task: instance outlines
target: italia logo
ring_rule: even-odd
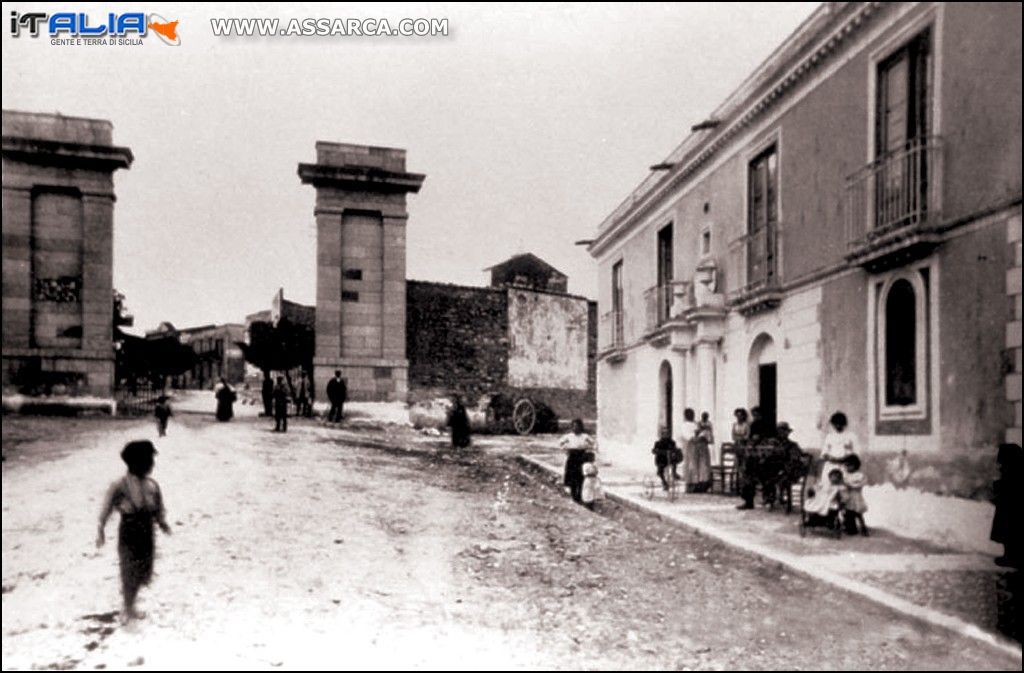
[[[147,14],[142,12],[110,13],[100,19],[83,12],[63,12],[52,14],[41,12],[20,13],[12,11],[10,15],[10,32],[13,37],[21,37],[23,31],[35,39],[43,32],[53,41],[86,40],[90,43],[113,38],[123,39],[132,38],[138,43],[152,31],[165,45],[180,46],[181,40],[178,30],[179,20],[170,20],[156,13]]]

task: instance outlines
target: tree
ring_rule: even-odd
[[[157,338],[143,338],[126,333],[120,328],[132,326],[135,318],[128,312],[124,295],[115,289],[113,295],[113,333],[115,353],[115,382],[127,382],[133,389],[138,380],[148,380],[155,385],[162,386],[165,377],[180,375],[193,367],[196,361],[196,355],[191,347],[181,343],[176,334]]]
[[[308,376],[312,374],[315,340],[314,331],[312,327],[293,322],[284,317],[275,324],[268,322],[253,322],[249,328],[249,343],[237,342],[246,361],[264,372],[283,371],[288,377],[288,372],[295,368],[301,368]]]

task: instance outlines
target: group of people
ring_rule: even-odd
[[[764,502],[772,506],[778,497],[788,498],[791,486],[799,481],[810,468],[810,462],[798,444],[790,438],[792,428],[784,422],[773,425],[765,419],[758,408],[752,408],[749,417],[745,409],[735,409],[732,437],[738,465],[740,494],[744,501],[738,509],[753,509],[757,485],[761,485]],[[863,515],[868,509],[862,492],[866,482],[858,453],[856,436],[849,428],[848,418],[838,410],[829,419],[830,429],[823,440],[820,477],[811,481],[805,494],[804,509],[811,525],[841,523],[848,533],[868,534]]]
[[[779,498],[788,498],[790,486],[802,477],[805,466],[803,459],[804,453],[798,444],[791,439],[792,427],[786,422],[775,424],[765,418],[757,406],[748,411],[740,407],[734,411],[735,421],[731,429],[733,448],[736,458],[739,489],[743,502],[738,509],[753,509],[757,486],[761,485],[763,501],[771,507]]]
[[[287,432],[289,405],[294,403],[296,414],[307,418],[312,416],[312,386],[305,374],[301,375],[299,383],[294,392],[283,376],[278,376],[275,383],[268,372],[264,372],[264,377],[261,390],[264,411],[262,415],[275,418],[274,432]],[[344,416],[344,405],[348,398],[347,383],[340,370],[335,370],[335,376],[326,384],[326,393],[331,405],[326,418],[328,422],[340,423]],[[214,395],[216,402],[215,418],[221,422],[230,421],[234,416],[233,406],[237,399],[237,393],[225,379],[221,378],[214,388]],[[159,395],[154,406],[154,414],[160,438],[165,436],[172,412],[168,395]]]
[[[711,448],[714,444],[714,434],[709,414],[704,411],[698,423],[693,409],[686,408],[680,434],[680,443],[675,442],[666,426],[661,426],[660,435],[652,450],[655,458],[656,470],[664,490],[670,490],[670,479],[684,484],[687,493],[697,493],[710,491],[712,485]],[[683,475],[677,473],[680,463],[683,468]]]
[[[735,421],[731,429],[733,450],[736,458],[739,491],[744,502],[736,507],[742,510],[753,509],[756,492],[760,485],[765,505],[774,505],[777,499],[788,498],[791,486],[800,481],[808,467],[805,453],[791,437],[792,429],[786,421],[776,424],[764,417],[759,408],[755,407],[749,411],[740,407],[734,411]],[[821,458],[824,464],[820,478],[809,490],[804,511],[827,518],[831,513],[844,512],[846,531],[868,533],[862,517],[867,508],[862,492],[865,482],[857,452],[856,436],[848,428],[848,420],[843,412],[836,412],[830,419],[831,430],[825,437]],[[714,445],[714,431],[707,412],[702,413],[699,422],[693,409],[686,408],[678,444],[665,426],[661,428],[660,437],[652,449],[657,473],[664,489],[670,489],[670,480],[682,482],[687,493],[708,492],[712,484],[711,449]],[[566,469],[569,475],[571,454]]]

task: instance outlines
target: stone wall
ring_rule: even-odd
[[[596,359],[597,339],[596,304],[577,297],[515,289],[480,288],[409,280],[407,284],[407,327],[406,336],[410,391],[414,399],[458,392],[473,405],[481,395],[499,393],[516,397],[527,396],[545,403],[563,420],[577,417],[592,419],[596,412]],[[534,385],[512,385],[508,369],[512,352],[510,321],[510,296],[523,293],[543,297],[548,328],[531,335],[545,341],[557,331],[569,336],[582,328],[584,334],[564,337],[579,342],[577,386],[559,385],[556,379],[533,378]],[[516,347],[517,358],[523,359],[536,351],[538,362],[546,351],[536,344],[521,342]],[[561,327],[550,309],[564,302],[572,303],[572,310],[564,313]],[[515,313],[517,321],[530,319],[521,311]],[[585,325],[569,324],[571,318],[576,324],[585,320]],[[519,331],[521,341],[528,332]]]
[[[409,383],[411,388],[458,392],[471,398],[506,387],[507,381],[509,346],[507,292],[499,289],[468,287],[417,281],[407,281],[407,303],[406,340],[409,365]]]

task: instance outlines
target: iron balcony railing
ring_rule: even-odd
[[[730,284],[729,298],[732,302],[763,290],[778,288],[780,280],[779,252],[781,248],[782,229],[777,225],[773,224],[749,233],[733,241],[730,247],[730,261],[729,270],[737,282]]]
[[[624,346],[624,317],[621,309],[608,311],[601,315],[599,341],[600,345],[599,350],[603,352],[620,349]]]
[[[939,187],[942,182],[942,144],[940,136],[927,136],[909,140],[903,149],[887,153],[847,178],[847,245],[855,250],[908,227],[919,226],[937,219],[939,200]]]
[[[646,310],[646,327],[648,333],[655,331],[668,322],[674,320],[682,318],[685,311],[692,307],[693,303],[692,283],[688,281],[668,281],[647,289],[644,294]]]

